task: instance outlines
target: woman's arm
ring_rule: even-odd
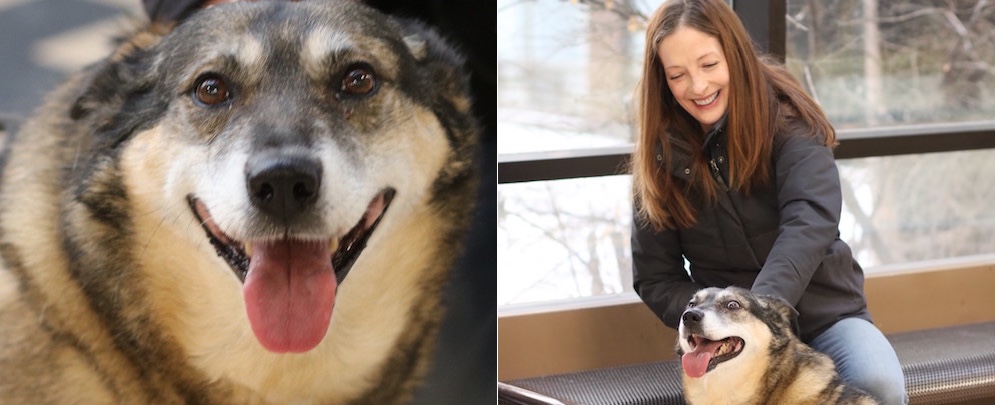
[[[694,293],[704,287],[692,281],[685,269],[678,232],[673,230],[666,230],[656,233],[650,226],[639,219],[637,214],[633,220],[631,241],[632,249],[633,282],[635,291],[652,311],[669,327],[677,328],[682,313]]]
[[[829,247],[839,236],[839,224],[842,202],[838,170],[831,150],[818,139],[806,136],[788,136],[777,141],[784,142],[776,149],[775,164],[776,182],[780,214],[780,225],[779,234],[752,288],[754,292],[779,296],[796,306],[807,287],[812,276],[823,260]]]

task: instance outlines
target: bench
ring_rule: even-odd
[[[895,349],[903,368],[910,404],[995,404],[995,322],[892,334],[887,336]],[[577,405],[684,405],[681,389],[681,372],[679,360],[667,361],[608,368],[572,373],[499,382],[499,405],[552,405],[556,404]]]

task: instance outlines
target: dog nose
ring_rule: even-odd
[[[682,317],[682,321],[687,325],[700,323],[703,317],[703,313],[697,310],[691,309],[683,313]]]
[[[315,203],[319,194],[322,167],[319,161],[308,157],[280,154],[253,159],[246,167],[246,182],[249,199],[256,208],[287,224]]]

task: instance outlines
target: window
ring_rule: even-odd
[[[858,128],[902,127],[921,131],[943,122],[953,128],[970,123],[991,129],[995,105],[995,8],[983,1],[961,1],[957,2],[854,0],[809,1],[789,0],[786,5],[786,65],[823,107],[844,140]],[[859,260],[870,273],[879,266],[986,253],[995,233],[995,216],[988,208],[995,189],[995,182],[983,180],[995,173],[992,150],[839,160],[845,207],[840,236],[850,244]]]
[[[844,210],[840,232],[868,273],[905,263],[987,253],[995,235],[995,214],[988,208],[995,194],[995,157],[991,149],[995,142],[995,6],[981,0],[938,3],[924,0],[879,1],[875,0],[785,1],[784,49],[787,67],[820,102],[840,134],[842,144],[837,150],[844,194]],[[644,20],[660,2],[532,0],[499,2],[499,222],[498,305],[502,306],[631,292],[629,233],[631,217],[629,176],[620,174],[633,138],[632,95],[641,68]]]
[[[995,18],[995,7],[984,1],[937,2],[933,1],[830,0],[824,1],[788,0],[787,7],[786,61],[790,70],[820,102],[836,127],[845,128],[982,120],[991,119],[995,106]]]
[[[653,9],[625,7],[626,1],[607,1],[592,7],[589,2],[546,0],[525,1],[499,0],[498,5],[499,98],[498,153],[517,153],[611,146],[632,144],[632,128],[628,119],[632,102],[632,92],[640,71],[644,16]]]
[[[632,218],[630,205],[631,183],[628,175],[508,184],[498,186],[498,305],[613,294],[632,290],[629,236]]]

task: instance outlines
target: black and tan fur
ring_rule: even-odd
[[[682,374],[685,399],[691,404],[734,404],[738,405],[793,404],[830,404],[869,405],[879,403],[863,391],[845,385],[837,373],[833,361],[827,356],[802,343],[794,334],[797,312],[784,300],[776,297],[756,295],[745,289],[730,287],[725,289],[707,288],[695,293],[681,319],[677,349],[679,356],[694,355],[696,338],[730,342],[728,348],[715,348],[716,354],[708,364],[707,371],[700,377],[690,376],[686,364]]]
[[[405,404],[426,367],[440,317],[440,293],[469,221],[475,185],[472,158],[477,134],[460,59],[437,35],[417,23],[388,18],[354,1],[230,4],[203,10],[168,33],[153,27],[130,36],[111,57],[70,78],[18,131],[8,131],[0,188],[0,385],[0,404]],[[241,291],[250,252],[212,240],[209,222],[234,239],[336,239],[366,217],[388,188],[387,206],[358,258],[339,275],[327,333],[315,347],[300,353],[276,353],[263,347],[250,328]],[[301,216],[280,221],[257,209],[247,192],[248,172],[257,158],[276,152],[316,161],[320,190],[311,194]],[[230,97],[215,106],[198,95],[206,73],[222,77]],[[364,87],[346,82],[355,66],[373,72],[375,86],[359,95],[342,93]],[[209,210],[212,220],[205,220],[196,209]]]

